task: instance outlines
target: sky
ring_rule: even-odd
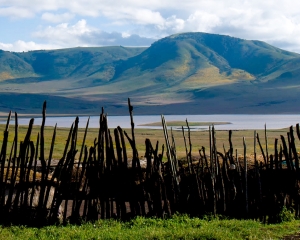
[[[0,25],[1,29],[0,40],[0,49],[10,51],[25,51],[43,49],[54,49],[75,47],[120,45],[125,46],[150,46],[154,41],[172,34],[186,32],[203,32],[227,35],[249,40],[261,40],[280,48],[291,51],[300,53],[300,1],[293,0],[168,0],[67,0],[0,0]]]

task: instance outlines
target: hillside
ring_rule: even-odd
[[[136,108],[137,114],[156,113],[176,114],[184,113],[294,113],[298,111],[297,106],[299,93],[300,55],[295,53],[282,50],[260,41],[245,40],[222,35],[202,33],[184,33],[170,36],[157,41],[148,48],[106,47],[34,51],[19,53],[0,51],[0,90],[3,100],[0,105],[0,111],[14,110],[18,105],[21,112],[34,112],[37,99],[49,98],[50,112],[57,113],[65,112],[72,113],[78,113],[97,114],[101,106],[114,110],[113,114],[123,114],[126,110],[126,97],[131,97]]]
[[[0,71],[2,76],[12,76],[7,78],[2,77],[2,80],[8,80],[21,78],[23,83],[29,77],[35,77],[37,81],[70,78],[85,78],[93,76],[96,78],[95,73],[99,72],[100,69],[113,62],[123,59],[127,59],[140,53],[146,49],[144,48],[127,48],[119,46],[121,47],[103,47],[77,48],[54,50],[44,50],[19,53],[0,51],[0,56],[1,66]]]

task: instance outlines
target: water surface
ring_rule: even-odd
[[[232,114],[228,115],[165,115],[166,122],[171,121],[185,121],[186,119],[190,122],[229,122],[232,124],[217,125],[214,127],[218,130],[223,130],[262,129],[264,128],[264,124],[266,123],[268,129],[278,129],[288,127],[297,123],[300,122],[300,115],[295,114],[287,115],[255,115],[239,114],[237,115]],[[161,115],[141,115],[139,116],[134,116],[135,127],[138,128],[159,129],[162,127],[152,126],[139,126],[139,125],[161,121]],[[48,126],[53,126],[57,123],[58,127],[70,127],[75,120],[75,116],[73,117],[47,117],[45,125]],[[130,116],[108,116],[108,124],[111,129],[121,125],[122,128],[130,128]],[[99,128],[99,116],[91,116],[89,127],[92,128]],[[88,116],[81,116],[79,119],[79,127],[85,128]],[[19,118],[19,125],[28,125],[30,118]],[[206,129],[209,127],[201,126],[193,126],[193,130],[199,130]],[[35,118],[34,125],[41,125],[42,118]],[[5,121],[1,121],[0,123],[5,123]],[[13,125],[13,118],[11,122]]]

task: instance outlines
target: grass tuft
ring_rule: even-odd
[[[23,226],[18,226],[4,227],[0,228],[0,239],[10,240],[11,239],[225,239],[279,239],[284,236],[296,233],[299,229],[300,221],[298,220],[285,221],[279,224],[275,224],[265,225],[258,221],[250,220],[222,219],[222,217],[217,217],[207,216],[203,218],[191,218],[186,215],[174,215],[173,217],[166,219],[138,217],[127,222],[123,222],[116,220],[100,220],[93,223],[82,223],[81,225],[51,226],[40,228],[31,228]]]

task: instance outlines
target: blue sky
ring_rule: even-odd
[[[49,0],[45,1],[37,0],[0,0],[0,24],[1,28],[0,43],[0,49],[11,51],[24,51],[42,49],[52,49],[83,46],[105,46],[112,45],[135,46],[148,46],[157,39],[176,33],[185,32],[203,32],[223,34],[250,40],[261,40],[284,49],[300,53],[300,1],[290,0],[181,0],[121,0],[117,1],[101,0],[91,0],[87,1],[79,0]]]

